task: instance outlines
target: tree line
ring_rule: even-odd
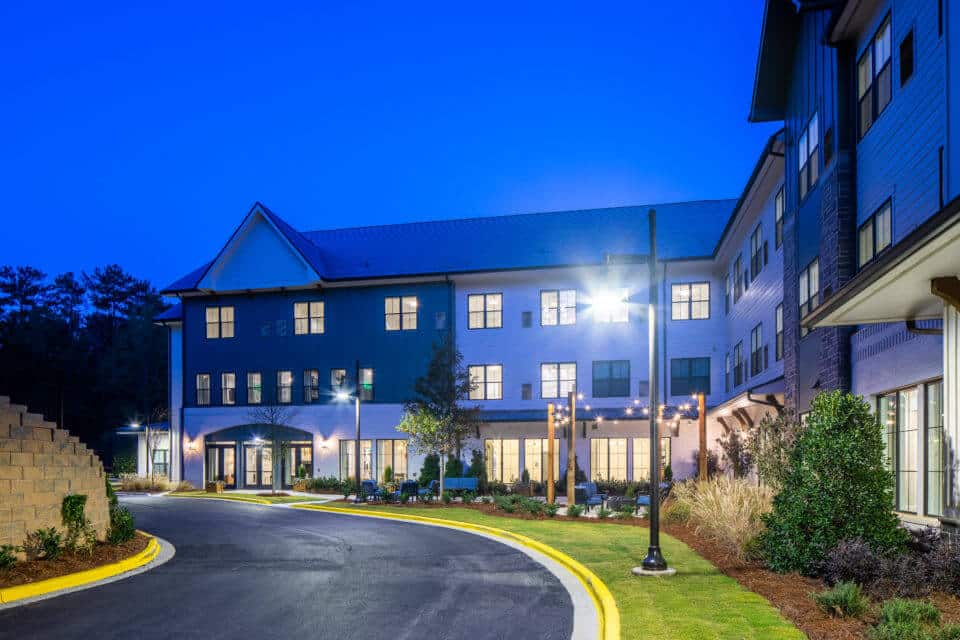
[[[153,323],[153,317],[167,306],[149,281],[136,278],[115,263],[83,273],[65,272],[51,278],[36,266],[0,266],[0,393],[57,423],[102,452],[111,448],[109,435],[116,426],[162,413],[167,401],[166,331]]]

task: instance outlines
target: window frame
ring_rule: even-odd
[[[751,330],[750,345],[751,350],[750,355],[750,377],[754,377],[761,374],[765,370],[764,363],[763,352],[764,348],[763,341],[763,333],[762,322],[755,325]]]
[[[330,384],[331,392],[335,394],[338,392],[343,391],[346,387],[348,376],[346,368],[330,368]],[[339,376],[339,382],[335,383],[335,376]]]
[[[503,292],[491,292],[489,293],[479,293],[467,294],[467,330],[494,329],[499,329],[503,327]],[[472,311],[470,307],[471,299],[482,298],[482,311]],[[498,297],[500,304],[499,309],[492,311],[488,308],[488,299],[491,297]],[[473,326],[473,315],[478,312],[482,319],[482,323],[478,326]],[[498,324],[490,324],[490,320],[491,314],[495,314],[499,317]]]
[[[577,307],[578,289],[541,289],[539,293],[540,309],[540,323],[541,327],[548,326],[571,326],[577,324]],[[544,294],[550,294],[552,293],[557,295],[556,307],[544,307]],[[566,305],[561,304],[561,298],[563,293],[572,294],[574,303]],[[545,317],[549,318],[547,314],[552,314],[556,317],[554,322],[544,322]],[[563,322],[564,316],[563,311],[566,310],[573,315],[567,317],[568,322]]]
[[[596,398],[617,398],[630,397],[631,382],[631,368],[629,359],[618,359],[614,360],[596,360],[592,361],[591,371],[592,375],[591,397]],[[613,373],[614,365],[619,366],[625,365],[626,369],[626,376],[613,377]],[[610,375],[605,378],[598,378],[597,373],[598,366],[603,367],[605,365]],[[607,385],[607,389],[603,392],[598,392],[598,380]],[[622,390],[624,393],[617,393]]]
[[[237,404],[236,391],[236,372],[221,372],[221,406],[232,406]],[[232,386],[227,386],[228,376],[232,378]],[[229,390],[233,394],[228,394]],[[228,395],[232,395],[233,396],[228,398]]]
[[[384,327],[386,332],[393,332],[414,331],[418,330],[419,323],[418,318],[420,308],[419,297],[416,295],[400,295],[398,296],[385,296],[384,301]],[[388,310],[388,305],[391,300],[396,300],[398,311],[394,312]],[[415,311],[405,311],[405,305],[409,300],[413,300]],[[390,318],[396,318],[397,324],[396,328],[391,328],[390,323]],[[411,322],[412,317],[412,326],[410,326]]]
[[[629,476],[628,471],[629,459],[628,448],[629,438],[625,436],[618,437],[607,436],[589,438],[590,446],[590,476],[592,482],[609,482],[613,481],[626,482]],[[612,463],[611,444],[612,441],[622,442],[622,452],[623,456],[622,477],[613,478],[611,474]],[[602,465],[606,474],[599,474],[599,470],[594,468],[597,461],[594,459],[605,458]],[[604,450],[601,455],[599,443],[604,443]],[[599,446],[594,447],[595,443]]]
[[[800,154],[798,158],[799,168],[798,172],[799,186],[799,198],[801,202],[813,191],[819,179],[820,169],[819,165],[821,144],[820,137],[819,114],[817,110],[808,118],[799,138],[798,147]]]
[[[303,370],[302,386],[303,390],[303,400],[304,404],[311,404],[319,401],[319,369],[313,368]],[[315,381],[315,384],[307,384],[311,381]]]
[[[294,383],[293,370],[276,370],[276,396],[277,404],[292,404],[292,399],[293,397],[292,390]],[[289,374],[290,378],[290,382],[286,385],[282,383],[282,378],[284,374]],[[286,400],[282,399],[284,398],[283,390],[286,390]]]
[[[325,333],[325,300],[307,300],[293,302],[294,312],[294,335],[320,335]],[[298,307],[305,306],[305,315],[298,315]],[[314,310],[319,307],[319,313],[315,315]]]
[[[733,352],[733,390],[745,383],[743,353],[743,341],[741,340],[735,344]]]
[[[858,57],[856,65],[857,83],[857,120],[858,142],[863,139],[892,101],[893,95],[892,69],[893,57],[893,38],[891,14],[888,12]],[[878,69],[877,57],[878,46],[885,31],[888,39],[886,57]],[[869,55],[869,83],[865,88],[861,88],[861,68],[864,61]],[[880,82],[886,82],[888,86],[887,102],[881,106],[879,87]],[[869,123],[864,126],[864,105],[869,99]]]
[[[257,405],[262,404],[263,398],[263,391],[262,372],[258,371],[248,371],[246,375],[247,390],[247,405]],[[258,390],[259,396],[254,400],[251,394],[252,390]],[[258,385],[251,384],[253,375],[258,378]]]
[[[359,373],[356,392],[361,401],[366,402],[372,402],[375,398],[375,369],[371,367],[359,368]],[[369,372],[369,384],[365,381]]]
[[[784,327],[783,304],[782,302],[777,305],[775,312],[775,333],[776,337],[775,350],[775,361],[779,361],[783,359],[784,351]]]
[[[881,255],[886,250],[893,246],[893,233],[892,198],[889,198],[879,207],[857,228],[857,248],[858,270],[864,267]],[[880,227],[878,223],[881,219],[881,214],[885,214],[887,226],[886,244],[878,249],[880,234]],[[864,261],[864,232],[868,226],[870,227],[869,236],[869,243],[870,255]]]
[[[695,393],[703,393],[709,396],[712,390],[711,386],[712,362],[710,356],[698,356],[694,357],[670,358],[670,397],[689,396]],[[694,375],[694,364],[702,364],[702,361],[706,361],[706,375]],[[678,377],[675,370],[677,366],[682,364],[686,366],[686,376]],[[705,388],[698,388],[694,381],[703,379],[706,383]],[[685,380],[685,386],[676,383],[681,380]]]
[[[810,261],[804,269],[802,269],[798,275],[798,290],[799,312],[800,319],[820,306],[820,288],[819,255]],[[810,331],[801,325],[800,332],[800,338],[804,338]],[[816,288],[813,288],[812,281],[815,279],[811,277],[815,272]]]
[[[488,364],[472,364],[467,366],[468,375],[472,384],[474,380],[473,375],[473,370],[478,369],[482,369],[482,378],[478,383],[478,387],[481,393],[478,397],[474,395],[476,389],[471,389],[468,400],[490,401],[503,400],[503,390],[504,386],[503,373],[503,363],[490,363]],[[499,381],[490,382],[488,372],[490,368],[495,369],[499,369]],[[493,385],[499,389],[499,397],[491,397],[488,392],[490,388],[489,385]]]
[[[204,317],[205,317],[205,340],[224,339],[232,339],[236,337],[235,325],[236,323],[236,313],[234,305],[210,305],[205,307]],[[217,316],[215,321],[210,319],[210,311],[216,311]],[[229,310],[230,320],[224,320],[224,310]],[[211,328],[216,327],[215,335],[211,335]],[[227,327],[229,330],[229,335],[225,335]]]
[[[734,262],[733,269],[734,274],[733,275],[733,303],[736,304],[742,298],[745,291],[744,284],[743,259],[742,251],[740,252]]]
[[[784,186],[780,185],[774,199],[775,211],[775,249],[780,249],[783,243],[783,235],[785,212],[785,201]]]
[[[196,406],[210,406],[212,399],[212,378],[210,373],[204,372],[198,372],[195,377],[195,394]],[[201,401],[202,396],[200,391],[206,391],[206,401]],[[206,381],[206,387],[201,387],[201,381],[204,377]]]
[[[565,365],[569,366],[573,366],[574,375],[572,379],[573,386],[572,391],[577,393],[577,377],[578,373],[576,361],[555,361],[551,362],[540,362],[540,399],[554,399],[565,398],[566,394],[562,392],[563,383],[567,383],[571,382],[571,378],[560,378],[561,367]],[[556,395],[544,395],[544,388],[545,380],[543,375],[544,367],[555,367],[556,371],[556,378],[550,382],[555,383],[557,388]]]
[[[671,283],[671,321],[711,320],[710,297],[711,299],[711,283],[708,281],[697,281],[693,282],[681,282]],[[706,316],[702,316],[694,317],[694,303],[701,304],[706,303]],[[694,287],[702,287],[706,286],[706,299],[701,298],[694,299]],[[676,290],[686,288],[686,298],[682,300],[676,300]],[[678,308],[686,308],[686,317],[677,317],[676,313]]]

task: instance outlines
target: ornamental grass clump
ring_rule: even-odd
[[[778,572],[798,571],[808,575],[817,572],[828,552],[844,539],[860,539],[880,555],[891,555],[904,547],[907,537],[891,507],[893,503],[894,477],[886,465],[881,427],[868,404],[858,397],[837,391],[819,394],[813,401],[806,428],[800,435],[790,455],[790,465],[781,489],[774,499],[772,511],[763,518],[768,530],[762,534],[761,547],[768,566]]]
[[[673,492],[674,504],[670,509],[684,515],[697,534],[714,542],[742,561],[746,558],[745,547],[764,530],[762,517],[770,510],[773,496],[770,488],[758,486],[745,479],[736,479],[722,476],[706,481],[689,481],[676,485]]]
[[[869,601],[862,593],[860,586],[853,582],[840,582],[830,589],[810,595],[819,608],[829,615],[835,617],[860,617],[869,610]]]

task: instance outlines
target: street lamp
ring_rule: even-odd
[[[356,387],[353,395],[355,407],[355,488],[356,492],[355,496],[354,503],[361,503],[361,464],[360,460],[361,452],[361,444],[360,440],[361,436],[360,415],[361,393],[360,366],[359,360],[357,360],[355,369],[356,373]],[[342,402],[348,401],[351,396],[345,391],[341,389],[335,393],[335,399]]]

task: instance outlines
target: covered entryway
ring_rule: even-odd
[[[225,488],[234,489],[268,490],[273,488],[274,476],[280,478],[280,488],[291,488],[298,473],[313,476],[313,433],[289,427],[264,425],[239,425],[208,434],[205,439],[204,476],[207,482],[224,481]]]

